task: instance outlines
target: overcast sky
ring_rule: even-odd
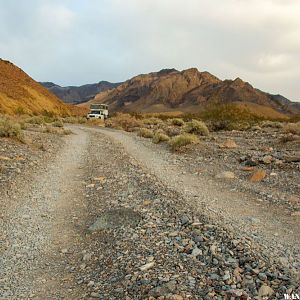
[[[0,57],[10,60],[22,68],[35,79],[39,81],[51,81],[63,85],[78,85],[105,80],[115,82],[125,80],[135,75],[172,67],[180,70],[192,67],[208,71],[222,79],[240,77],[260,89],[274,93],[280,93],[294,101],[300,101],[300,0],[0,0]]]

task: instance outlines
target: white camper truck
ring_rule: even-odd
[[[87,115],[87,119],[103,119],[103,120],[107,118],[108,116],[108,105],[104,104],[91,104],[90,107],[90,111]]]

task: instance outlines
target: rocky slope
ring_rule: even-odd
[[[23,113],[53,113],[63,115],[69,114],[69,108],[45,88],[35,81],[28,75],[18,67],[8,61],[0,59],[0,113],[8,114]]]
[[[85,102],[95,97],[95,95],[101,92],[117,87],[120,83],[113,83],[106,81],[100,81],[99,83],[82,85],[83,86],[69,86],[63,87],[51,82],[41,82],[41,84],[63,101],[67,103],[77,104],[80,103]]]
[[[102,92],[95,96],[95,98],[88,103],[99,102],[103,102],[109,104],[112,111],[158,112],[171,111],[196,112],[202,110],[209,105],[223,103],[234,103],[246,105],[250,109],[254,111],[264,110],[267,106],[269,113],[275,117],[280,117],[287,113],[289,114],[298,113],[300,110],[289,101],[278,101],[277,97],[263,92],[253,87],[248,83],[238,78],[234,80],[221,80],[207,72],[200,72],[195,68],[179,71],[173,69],[167,69],[152,73],[139,75],[125,82],[113,90]]]

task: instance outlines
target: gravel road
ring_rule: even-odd
[[[189,173],[176,163],[176,157],[166,151],[158,151],[146,145],[132,135],[117,131],[76,126],[72,126],[73,135],[67,136],[53,159],[47,161],[20,182],[10,186],[10,192],[0,194],[1,202],[10,203],[1,214],[0,223],[1,232],[0,251],[0,299],[178,299],[283,299],[285,294],[299,293],[299,220],[291,220],[275,207],[262,208],[250,197],[237,191],[224,190],[222,184]]]

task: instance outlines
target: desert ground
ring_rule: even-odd
[[[299,294],[300,250],[300,210],[299,142],[281,143],[283,133],[278,128],[257,128],[250,131],[220,131],[200,138],[200,143],[185,147],[183,151],[171,151],[166,143],[157,144],[132,132],[77,124],[66,126],[73,133],[65,135],[28,129],[24,130],[26,137],[32,142],[24,144],[8,138],[1,138],[0,155],[0,202],[1,206],[0,223],[0,299],[219,299],[284,299],[284,294]]]

